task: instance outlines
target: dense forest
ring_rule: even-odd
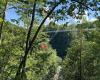
[[[100,1],[98,0],[0,0],[0,80],[100,80],[100,16],[100,10]],[[12,14],[10,15],[17,16],[18,16],[18,20],[14,18],[9,20],[6,19],[11,17],[7,16],[7,11],[9,11],[10,10],[15,11],[16,15]],[[94,19],[94,21],[91,21],[90,18],[88,20],[87,17],[90,17]],[[86,15],[86,12],[88,12],[88,15]],[[68,20],[71,19],[71,21]]]

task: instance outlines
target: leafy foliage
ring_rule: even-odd
[[[0,0],[0,80],[53,80],[56,74],[56,77],[62,80],[81,80],[79,79],[88,80],[99,80],[100,78],[100,59],[99,61],[100,55],[100,33],[99,28],[100,30],[99,24],[100,26],[99,12],[100,8],[99,9],[100,4],[99,0]],[[76,19],[80,20],[83,19],[84,23],[73,27],[71,24],[72,29],[75,29],[81,32],[73,32],[71,35],[71,32],[57,33],[55,36],[53,33],[47,34],[41,31],[46,31],[44,24],[47,19],[48,19],[52,20],[48,27],[47,26],[48,30],[57,30],[57,27],[60,27],[59,30],[65,29],[66,30],[70,28],[66,24],[66,20],[70,18]],[[19,20],[11,19],[12,23],[8,22],[5,20],[5,16],[6,10],[10,10],[8,9],[14,9],[17,14],[19,15]],[[82,18],[82,15],[84,15],[86,10],[89,12],[88,15],[93,15],[99,19],[93,23],[85,21],[85,18]],[[23,22],[25,26],[21,27],[11,24],[15,22],[19,25],[18,23]],[[65,24],[60,26],[59,26],[55,23],[60,21],[65,21]],[[56,68],[57,70],[60,64],[62,68],[62,70],[59,74],[56,70]],[[82,30],[87,28],[92,29],[92,28],[95,30],[91,31],[82,31]],[[63,58],[63,62],[61,62],[61,58],[57,57],[59,56]],[[52,35],[54,35],[53,39]]]
[[[24,52],[25,44],[25,36],[26,34],[25,29],[19,27],[15,27],[17,26],[10,24],[9,22],[5,24],[5,27],[3,33],[3,41],[1,46],[0,47],[0,71],[1,69],[0,75],[0,79],[13,79],[15,75],[18,65],[19,61],[20,63],[19,59],[19,57],[21,61],[22,57],[22,56]],[[54,73],[55,75],[55,68],[57,67],[59,59],[56,54],[56,51],[51,48],[48,42],[49,41],[48,39],[50,38],[46,38],[46,34],[42,33],[38,36],[38,37],[34,44],[35,44],[34,47],[35,47],[32,51],[28,57],[28,60],[27,60],[25,69],[26,73],[26,78],[24,80],[30,79],[35,80],[35,79],[38,80],[43,80],[47,77],[52,76],[50,77],[52,80]],[[42,49],[40,48],[40,44],[44,42],[48,47],[46,49]],[[53,71],[52,72],[52,73],[49,72]]]
[[[82,40],[82,44],[81,45],[80,38],[80,37],[76,39],[75,39],[72,41],[71,46],[68,50],[67,52],[68,52],[66,57],[64,61],[63,62],[63,71],[62,69],[63,77],[64,79],[73,80],[75,80],[80,79],[80,68],[81,70],[81,79],[85,80],[98,80],[100,79],[99,74],[100,74],[99,72],[100,68],[98,67],[100,67],[100,63],[99,63],[100,61],[98,60],[100,56],[99,52],[100,54],[99,48],[100,42],[97,42],[100,38],[99,36],[97,37],[95,36],[97,35],[99,34],[100,34],[100,32],[98,31],[88,31],[86,35],[84,33],[84,36],[89,35],[89,36]],[[95,27],[98,28],[98,21],[94,22],[95,25],[96,23]],[[91,37],[89,37],[90,35],[95,35]],[[96,35],[94,34],[97,33],[99,33],[97,34]],[[80,56],[81,54],[81,58],[80,60]],[[81,64],[80,62],[81,59]]]

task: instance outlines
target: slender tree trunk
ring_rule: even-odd
[[[29,44],[31,32],[33,25],[35,17],[35,12],[36,2],[37,0],[34,1],[33,9],[32,12],[33,10],[32,14],[32,18],[29,29],[27,35],[26,43],[25,54],[27,54],[28,53],[28,49],[27,51]],[[17,80],[17,78],[18,76],[23,77],[21,74],[21,70],[23,69],[22,73],[24,73],[24,68],[22,67],[26,64],[24,64],[24,61],[25,63],[24,58],[26,58],[26,55],[24,55],[24,56],[18,68],[15,78],[15,80]]]
[[[4,7],[2,19],[3,19],[2,23],[0,25],[0,39],[1,41],[2,33],[2,29],[4,24],[5,18],[5,14],[7,6],[8,0],[5,0],[5,6]]]
[[[34,36],[33,36],[32,40],[30,41],[30,43],[27,41],[26,44],[29,44],[29,45],[26,45],[25,54],[20,64],[15,77],[15,80],[17,80],[17,77],[20,76],[21,78],[23,78],[23,74],[25,69],[26,61],[27,60],[27,56],[31,48],[32,48],[32,46],[40,30],[41,30],[41,28],[44,23],[46,20],[52,13],[56,7],[58,6],[61,2],[60,2],[56,4],[43,20],[39,26]],[[27,39],[29,39],[29,37],[30,35],[27,35],[28,36]],[[30,32],[27,33],[31,33],[31,30],[29,30]],[[30,24],[30,26],[32,25]],[[33,20],[33,19],[32,19]],[[32,21],[33,22],[33,21]]]

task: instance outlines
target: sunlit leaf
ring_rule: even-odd
[[[3,20],[2,17],[1,19],[0,17],[0,24]]]

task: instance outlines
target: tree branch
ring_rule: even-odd
[[[2,28],[4,24],[5,15],[6,7],[7,9],[8,0],[6,0],[4,9],[3,14],[2,20],[3,18],[3,20],[0,26],[0,40],[1,38],[2,32]]]
[[[83,3],[77,0],[71,0],[80,4],[88,9],[93,10],[91,11],[95,11]]]
[[[36,2],[38,0],[35,0],[33,7],[33,8],[32,12],[33,10],[32,14],[32,18],[28,32],[27,36],[26,45],[26,50],[28,48],[29,42],[30,37],[32,28],[34,26],[33,22],[34,24],[35,14]]]
[[[30,38],[31,32],[33,25],[35,17],[35,13],[36,3],[37,0],[34,1],[33,9],[32,12],[33,10],[32,14],[32,18],[29,29],[27,34],[26,45],[25,52],[26,52],[29,44],[29,40]],[[20,76],[20,72],[23,67],[24,60],[22,58],[22,60],[17,71],[15,78],[16,79],[19,74]],[[22,71],[22,73],[23,73],[23,72]]]
[[[24,68],[26,64],[27,56],[29,52],[30,51],[33,44],[42,26],[46,20],[52,13],[54,10],[61,2],[60,2],[58,3],[57,3],[47,15],[43,20],[37,30],[31,41],[29,45],[29,47],[27,47],[26,51],[25,49],[25,54],[20,64],[16,74],[15,79],[16,80],[18,76],[21,75],[22,78],[24,76],[22,75],[24,71]],[[22,73],[21,71],[22,69]],[[20,74],[20,73],[21,73],[22,74]]]
[[[38,28],[33,38],[32,37],[32,41],[30,43],[28,50],[30,50],[38,34],[42,26],[46,20],[52,13],[54,10],[61,2],[60,2],[58,3],[57,3],[47,15],[41,23]]]

